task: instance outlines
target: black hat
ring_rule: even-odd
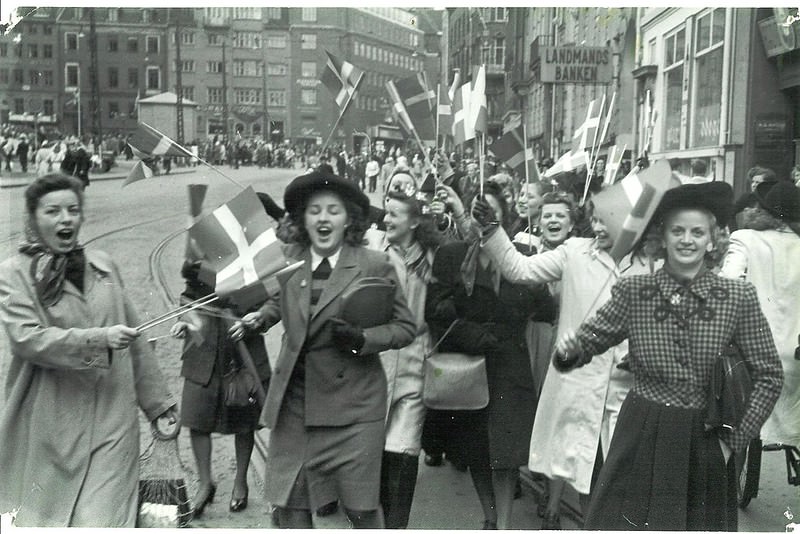
[[[789,222],[800,222],[800,190],[792,183],[788,181],[780,181],[778,182],[766,182],[759,184],[753,194],[759,203],[764,209],[777,218],[782,221]]]
[[[285,213],[285,210],[276,204],[272,197],[266,193],[260,192],[256,193],[264,208],[266,212],[270,217],[276,221],[280,221],[283,217]]]
[[[715,217],[720,228],[727,226],[733,210],[733,189],[729,184],[719,181],[713,181],[697,184],[686,184],[667,190],[658,207],[653,217],[653,221],[661,221],[670,210],[677,208],[698,208],[710,211]]]
[[[291,213],[299,210],[310,195],[319,191],[330,190],[353,202],[361,208],[364,214],[368,213],[370,203],[369,199],[354,182],[343,179],[335,175],[315,170],[311,172],[297,177],[286,187],[284,195],[284,205],[286,210]]]

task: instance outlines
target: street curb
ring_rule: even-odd
[[[31,176],[10,178],[0,176],[0,189],[8,189],[21,187],[25,187],[31,183],[37,176],[32,174]],[[90,175],[90,183],[100,181],[124,179],[128,177],[128,173],[122,174],[116,173],[114,174],[104,174]],[[180,170],[172,171],[168,174],[159,174],[158,177],[168,176],[191,173],[196,171],[197,167],[190,170]],[[9,181],[13,179],[13,183]]]

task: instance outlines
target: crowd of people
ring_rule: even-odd
[[[731,185],[707,176],[699,160],[687,177],[672,162],[674,187],[666,193],[639,242],[622,257],[610,255],[616,240],[591,199],[603,189],[602,178],[589,177],[589,195],[583,199],[586,170],[528,182],[500,163],[481,170],[478,162],[437,153],[350,155],[339,147],[313,154],[285,147],[309,169],[286,187],[282,206],[266,194],[258,193],[289,258],[305,263],[281,282],[278,294],[245,310],[224,299],[179,318],[170,333],[186,340],[183,355],[182,425],[189,429],[200,484],[192,500],[197,516],[215,499],[211,433],[235,434],[237,470],[228,509],[233,513],[248,507],[247,472],[256,428],[270,428],[264,491],[279,527],[311,528],[314,517],[341,510],[356,528],[404,528],[408,526],[420,461],[436,469],[447,462],[469,473],[483,512],[485,529],[510,529],[520,466],[527,466],[547,489],[537,508],[545,529],[560,529],[560,508],[567,485],[579,494],[586,529],[737,530],[735,465],[751,438],[800,445],[800,363],[796,358],[800,326],[800,191],[791,178],[758,166],[749,173],[753,189],[735,201]],[[44,526],[130,526],[135,523],[136,405],[151,419],[175,419],[178,404],[169,396],[147,346],[134,328],[136,315],[111,258],[78,244],[85,188],[73,178],[51,171],[26,189],[27,235],[17,254],[0,265],[0,316],[12,350],[0,431],[0,480],[0,509],[19,509],[18,524]],[[485,357],[489,399],[485,408],[466,410],[427,409],[423,398],[425,357],[433,350]],[[706,416],[713,363],[730,343],[738,346],[754,384],[741,422],[733,428],[709,426]],[[365,279],[390,281],[387,321],[366,325],[341,318],[349,296]],[[261,404],[236,408],[226,403],[225,378],[243,366],[238,347],[247,345],[266,397]],[[214,290],[199,280],[200,261],[188,260],[182,267],[187,302]],[[270,366],[260,335],[280,321],[285,331],[274,366]],[[226,141],[213,138],[200,152],[212,163],[226,162]],[[266,144],[245,147],[260,166]],[[383,200],[371,206],[370,191]]]

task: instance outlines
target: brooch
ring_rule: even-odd
[[[673,306],[677,306],[681,305],[682,297],[680,293],[675,293],[671,295],[670,300],[670,304]]]

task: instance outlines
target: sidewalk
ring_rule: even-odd
[[[130,171],[138,160],[132,160],[128,161],[123,159],[117,161],[114,167],[107,172],[90,172],[89,176],[90,182],[109,180],[126,179]],[[30,167],[27,173],[19,171],[13,171],[9,174],[4,168],[0,177],[0,189],[24,187],[30,184],[37,176],[37,172]],[[192,172],[198,167],[181,167],[173,166],[170,175],[182,174]],[[165,176],[163,173],[158,176]]]

